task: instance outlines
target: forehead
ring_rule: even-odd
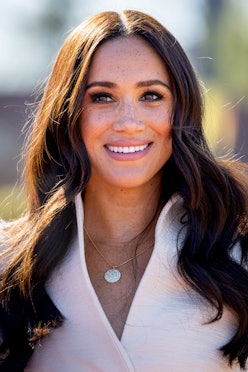
[[[107,77],[117,78],[121,76],[127,78],[132,75],[144,78],[146,74],[153,75],[148,78],[163,78],[168,80],[168,74],[165,63],[157,52],[149,42],[140,36],[130,36],[124,37],[122,36],[103,42],[95,52],[90,67],[88,81],[96,77],[109,78]]]

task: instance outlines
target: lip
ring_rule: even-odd
[[[111,143],[106,143],[105,147],[106,146],[110,146],[123,147],[142,146],[145,145],[148,145],[152,142],[148,140],[116,140],[114,141],[109,142]]]
[[[120,141],[118,141],[104,146],[105,149],[108,155],[112,158],[116,160],[123,161],[129,161],[141,159],[144,156],[149,152],[152,145],[152,142],[139,142],[139,145],[137,141],[132,143]],[[120,152],[117,151],[117,148],[119,148]]]

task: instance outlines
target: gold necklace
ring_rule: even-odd
[[[89,234],[86,228],[84,226],[84,230],[93,247],[95,248],[98,253],[103,259],[110,267],[105,273],[104,276],[105,281],[109,283],[115,283],[119,281],[122,275],[121,271],[117,269],[132,261],[153,247],[154,243],[152,245],[136,254],[135,256],[130,258],[119,264],[115,265],[112,264],[103,254],[97,246]]]

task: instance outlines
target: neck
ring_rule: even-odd
[[[106,240],[107,235],[109,244],[124,243],[129,242],[143,231],[150,223],[156,214],[159,204],[161,187],[158,185],[152,185],[150,184],[138,189],[113,189],[103,188],[99,189],[89,184],[85,191],[84,203],[85,217],[85,225],[94,236],[94,239],[99,242]]]

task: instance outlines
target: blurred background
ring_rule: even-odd
[[[112,0],[104,1],[82,0],[41,0],[37,1],[23,0],[9,0],[1,3],[0,20],[0,45],[1,49],[0,66],[0,217],[6,219],[14,218],[23,211],[25,198],[23,192],[18,184],[21,174],[20,155],[25,135],[22,129],[27,120],[28,112],[34,98],[34,93],[50,72],[54,60],[59,49],[70,30],[87,17],[99,11],[108,10],[137,9],[150,14],[163,23],[176,37],[186,51],[204,85],[206,113],[205,118],[205,129],[210,145],[217,156],[234,156],[248,163],[248,0]]]

